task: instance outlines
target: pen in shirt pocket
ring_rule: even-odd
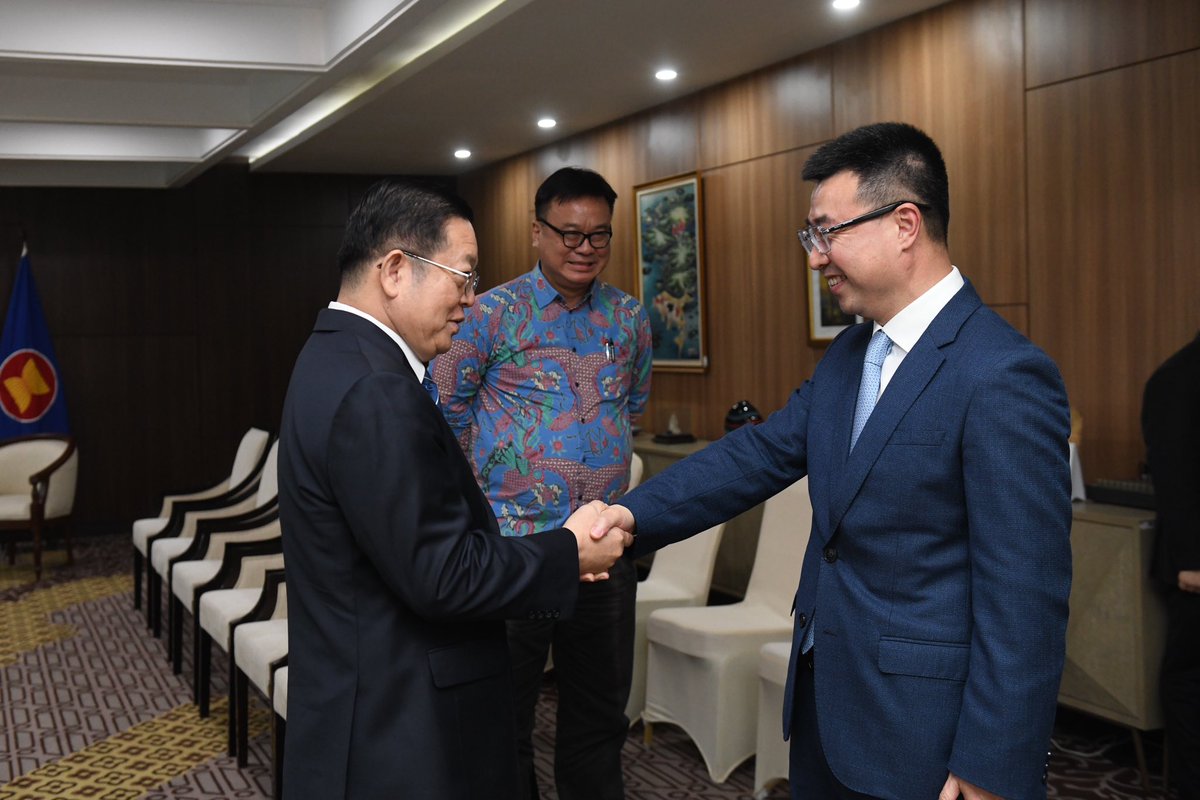
[[[604,339],[604,345],[605,353],[607,360],[611,362],[615,361],[615,350],[616,352],[615,343],[610,339]]]

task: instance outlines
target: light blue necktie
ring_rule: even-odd
[[[422,380],[422,385],[429,394],[435,405],[438,405],[439,401],[439,390],[437,384],[429,378],[428,372]]]
[[[881,328],[872,336],[865,355],[859,392],[855,410],[850,449],[852,450],[877,402],[881,380],[881,371],[882,365],[892,346],[890,339]],[[815,611],[807,626],[801,648],[801,653],[807,653],[813,648],[815,639]]]
[[[852,451],[861,433],[877,402],[880,388],[882,365],[892,346],[892,341],[881,328],[872,336],[865,355],[860,386],[856,405],[850,444],[850,450]]]

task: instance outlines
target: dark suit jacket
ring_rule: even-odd
[[[1147,448],[1147,460],[1155,488],[1157,523],[1155,575],[1171,588],[1177,587],[1179,571],[1200,569],[1200,335],[1158,367],[1148,382],[1144,392],[1142,414],[1143,433]]]
[[[950,771],[1007,798],[1045,797],[1044,771],[1064,657],[1070,579],[1069,410],[1062,379],[1050,359],[985,306],[968,282],[933,321],[888,383],[853,452],[848,453],[852,420],[870,324],[853,326],[830,346],[811,379],[763,424],[739,429],[649,481],[621,501],[636,515],[638,553],[661,546],[739,513],[808,474],[814,521],[796,598],[792,665],[785,691],[784,728],[789,732],[797,654],[808,624],[815,619],[815,686],[821,745],[837,778],[853,790],[882,798],[935,798]]]
[[[397,345],[373,323],[343,311],[325,309],[297,361],[285,404],[280,437],[280,504],[288,589],[290,683],[284,783],[287,800],[515,797],[519,777],[504,618],[550,618],[572,612],[578,585],[577,543],[568,530],[519,539],[503,537],[454,436]]]

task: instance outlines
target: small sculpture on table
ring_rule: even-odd
[[[653,442],[664,444],[678,444],[695,442],[696,438],[693,434],[681,431],[677,415],[675,413],[671,413],[668,420],[667,429],[665,432],[654,435]]]
[[[747,400],[743,400],[734,404],[725,417],[724,428],[726,433],[730,432],[747,424],[754,425],[761,423],[763,419],[757,408]]]

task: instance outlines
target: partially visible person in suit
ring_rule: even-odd
[[[469,208],[454,196],[412,184],[384,180],[371,188],[351,215],[338,256],[342,279],[337,301],[320,311],[312,334],[298,357],[286,398],[280,434],[280,500],[289,597],[289,725],[284,764],[284,792],[288,800],[394,800],[398,798],[515,799],[518,780],[512,693],[504,623],[505,618],[551,619],[573,612],[580,578],[603,577],[622,551],[622,537],[596,542],[586,534],[603,503],[584,505],[560,528],[526,540],[504,537],[451,430],[439,410],[425,364],[448,348],[478,285],[477,246]]]
[[[1161,673],[1161,690],[1172,783],[1183,800],[1200,800],[1200,335],[1164,362],[1153,374],[1145,386],[1142,413],[1142,428],[1147,450],[1147,461],[1156,496],[1157,526],[1155,575],[1167,588],[1167,638]]]
[[[593,499],[611,502],[626,492],[632,454],[631,425],[643,412],[650,389],[651,335],[648,317],[637,299],[600,279],[611,256],[615,191],[598,172],[566,166],[546,178],[535,194],[531,238],[539,260],[528,272],[484,294],[469,313],[449,352],[433,366],[447,419],[462,443],[506,536],[535,536],[558,527],[573,511]],[[560,800],[621,800],[624,796],[621,754],[630,727],[624,712],[631,685],[637,578],[632,560],[622,559],[611,569],[610,580],[581,587],[574,615],[570,620],[512,620],[507,624],[518,715],[518,748],[530,798],[539,798],[532,739],[536,706],[549,653],[553,654],[559,698],[555,747],[555,781]]]
[[[1061,376],[1051,360],[986,306],[951,261],[948,250],[949,192],[944,160],[933,140],[910,124],[880,123],[853,130],[820,147],[805,164],[803,178],[816,183],[800,241],[844,312],[871,320],[848,328],[830,345],[811,378],[764,424],[742,427],[655,477],[603,512],[593,534],[607,536],[610,524],[637,534],[634,554],[654,550],[736,515],[808,475],[814,521],[795,600],[795,626],[784,706],[784,736],[791,735],[790,778],[793,798],[1011,798],[1044,798],[1048,751],[1064,657],[1070,574],[1069,408]]]

